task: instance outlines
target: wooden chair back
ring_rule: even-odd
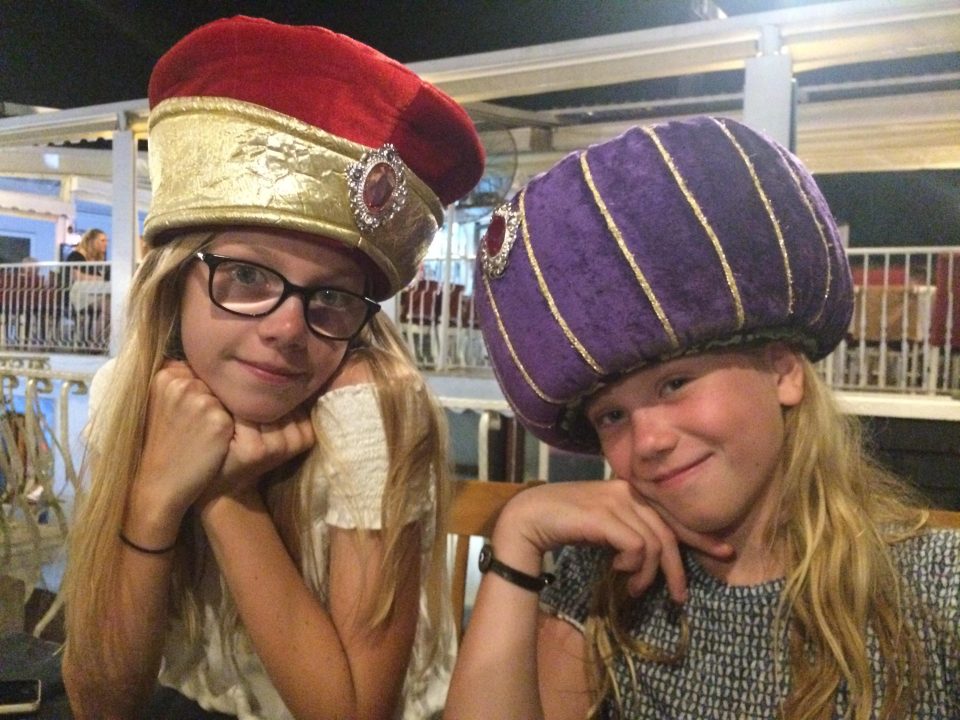
[[[451,589],[454,617],[459,636],[463,635],[466,597],[466,584],[470,538],[475,536],[490,537],[500,513],[507,502],[520,492],[543,483],[539,480],[518,483],[472,480],[453,480],[452,485],[452,499],[447,532],[454,537],[454,560],[451,578]]]
[[[930,517],[929,521],[931,526],[941,528],[945,528],[960,529],[960,512],[935,509],[929,509]]]
[[[934,284],[936,288],[931,313],[929,339],[930,345],[940,347],[946,345],[947,324],[950,323],[950,344],[952,349],[960,349],[960,278],[960,254],[943,253],[937,256]]]

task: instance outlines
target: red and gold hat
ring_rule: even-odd
[[[159,59],[150,79],[149,157],[153,196],[143,233],[149,246],[160,245],[178,231],[199,227],[250,226],[290,229],[334,239],[367,255],[383,277],[373,278],[373,298],[386,299],[410,281],[443,219],[443,206],[468,193],[483,173],[484,153],[471,119],[458,104],[407,68],[366,45],[321,27],[283,25],[260,19],[239,16],[215,21],[190,33]]]

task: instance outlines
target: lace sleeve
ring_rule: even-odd
[[[336,389],[322,396],[315,407],[313,417],[315,428],[326,437],[330,456],[316,464],[314,483],[326,488],[326,506],[324,520],[328,525],[344,528],[363,528],[376,530],[381,528],[382,499],[389,469],[389,452],[375,386],[371,384],[358,384]],[[429,495],[409,509],[408,520],[419,519],[432,505],[432,496]]]

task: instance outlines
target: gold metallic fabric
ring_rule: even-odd
[[[443,219],[443,208],[436,196],[409,168],[404,168],[408,189],[406,203],[394,217],[376,229],[360,233],[350,206],[347,170],[371,148],[340,138],[301,121],[254,104],[226,98],[202,97],[171,98],[154,107],[149,120],[149,163],[153,197],[144,227],[144,239],[151,247],[164,243],[175,231],[189,228],[244,225],[301,231],[335,239],[366,254],[385,276],[386,285],[375,288],[375,300],[394,295],[412,279]]]

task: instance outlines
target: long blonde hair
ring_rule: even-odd
[[[861,720],[873,717],[877,688],[867,648],[867,623],[875,636],[884,672],[881,718],[907,717],[911,702],[922,685],[924,659],[917,628],[910,623],[916,620],[914,597],[904,583],[890,551],[891,545],[923,532],[927,517],[914,493],[870,458],[864,449],[858,417],[841,413],[830,391],[809,361],[803,358],[805,396],[798,405],[784,410],[785,440],[776,474],[781,480],[782,493],[769,535],[773,546],[783,549],[786,566],[785,585],[772,631],[775,656],[786,650],[790,687],[780,715],[791,720],[823,720],[834,717],[838,687],[845,683],[849,698],[848,717]],[[634,678],[638,671],[633,657],[660,662],[678,662],[686,653],[688,638],[685,616],[678,617],[680,642],[676,648],[656,648],[632,638],[624,620],[630,600],[621,577],[608,570],[595,588],[586,628],[595,715],[608,692],[619,705],[618,691],[613,680],[615,663],[621,658]],[[786,649],[778,639],[786,637]]]
[[[139,468],[142,453],[150,382],[167,357],[180,357],[179,313],[184,281],[183,269],[196,252],[214,239],[210,233],[190,233],[147,253],[134,279],[129,297],[126,339],[119,353],[109,391],[90,423],[90,489],[78,498],[78,520],[71,531],[69,560],[64,580],[68,650],[84,668],[104,667],[105,648],[123,638],[106,636],[104,643],[93,640],[80,646],[79,637],[92,637],[89,633],[70,632],[74,628],[104,627],[109,614],[109,600],[118,583],[119,537],[129,487]],[[445,545],[440,539],[447,502],[448,475],[445,415],[423,382],[405,346],[390,321],[377,315],[349,347],[347,354],[361,356],[367,361],[377,392],[389,449],[388,479],[384,493],[381,535],[385,548],[378,596],[370,608],[369,621],[373,628],[387,621],[392,610],[400,575],[401,533],[408,520],[414,485],[431,482],[436,500],[430,566],[426,568],[429,618],[439,626],[444,597]],[[170,595],[171,612],[182,619],[190,637],[197,639],[201,616],[198,586],[199,550],[189,512],[180,525]],[[302,536],[306,521],[307,477],[289,464],[282,469],[288,481],[270,483],[265,498],[281,537],[298,568],[304,558]],[[236,624],[236,615],[222,620],[225,630]],[[318,435],[318,448],[330,444]]]

